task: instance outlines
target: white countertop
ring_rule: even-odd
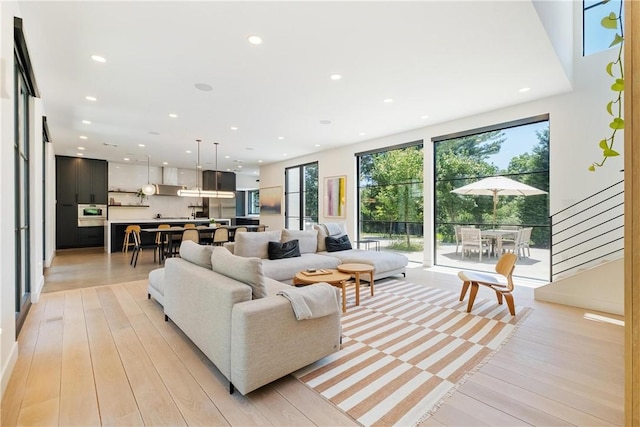
[[[105,225],[116,224],[126,224],[149,223],[190,223],[209,222],[209,218],[200,218],[196,219],[190,218],[153,218],[151,219],[125,219],[107,220]],[[216,219],[216,222],[226,222],[229,224],[231,223],[230,219]]]

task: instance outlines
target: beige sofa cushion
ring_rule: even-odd
[[[235,235],[234,254],[243,257],[255,257],[263,259],[268,259],[268,241],[274,241],[279,242],[281,238],[281,230],[274,230],[276,231],[260,232],[251,232],[239,233]]]
[[[317,230],[295,230],[283,229],[281,235],[281,242],[285,242],[297,239],[299,242],[300,254],[308,253],[317,253]]]
[[[211,269],[212,267],[211,258],[213,247],[199,244],[189,240],[184,240],[180,246],[180,257],[185,260],[205,268]]]
[[[335,233],[329,234],[326,224],[318,224],[314,225],[314,228],[317,232],[317,252],[322,252],[326,251],[326,240],[325,240],[327,236],[338,237],[347,234],[346,227],[346,223],[332,223],[337,225],[337,227],[330,227],[335,228],[339,227],[342,232],[340,233]]]
[[[223,247],[215,247],[211,256],[211,262],[213,271],[251,286],[254,299],[262,298],[266,296],[265,281],[262,268],[262,261],[256,257],[250,258],[236,256]]]

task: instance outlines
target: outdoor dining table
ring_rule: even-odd
[[[232,241],[233,233],[237,228],[246,227],[248,231],[256,231],[259,226],[257,225],[240,225],[230,226],[224,225],[226,226],[219,226],[215,228],[210,227],[190,228],[181,227],[165,228],[145,228],[141,229],[142,232],[151,233],[160,233],[161,236],[160,241],[161,246],[160,250],[159,263],[163,262],[165,255],[165,240],[167,241],[168,247],[166,253],[171,257],[173,253],[173,246],[174,242],[173,237],[174,234],[181,234],[187,230],[194,230],[201,234],[214,232],[216,228],[224,228],[230,230],[230,241]],[[168,239],[164,239],[166,235]]]
[[[516,236],[518,232],[517,230],[509,230],[492,229],[488,230],[481,230],[481,236],[492,239],[496,243],[493,245],[495,257],[498,257],[502,254],[502,241],[503,237],[508,236]]]

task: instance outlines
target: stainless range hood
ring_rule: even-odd
[[[177,196],[178,189],[179,190],[187,189],[185,185],[179,185],[159,184],[155,184],[155,188],[156,190],[155,195],[166,196]]]
[[[178,190],[186,189],[186,185],[176,185],[178,176],[178,169],[176,168],[163,167],[163,184],[155,184],[156,191],[154,195],[169,196],[177,196]]]

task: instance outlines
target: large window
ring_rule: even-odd
[[[472,227],[490,231],[499,230],[516,230],[523,228],[532,228],[529,246],[540,251],[519,261],[517,273],[530,277],[548,278],[549,248],[550,237],[548,195],[549,185],[549,117],[545,115],[433,139],[435,174],[434,186],[435,208],[436,264],[457,267],[460,261],[474,262],[478,269],[493,268],[496,259],[484,258],[484,266],[477,256],[464,258],[460,250],[460,237],[456,227]],[[478,182],[486,178],[496,176],[527,185],[545,193],[529,196],[503,195],[510,191],[487,187],[485,196],[476,190],[465,195],[452,191]],[[521,266],[531,264],[533,273],[529,273]]]
[[[622,0],[611,0],[607,1],[599,0],[585,0],[583,3],[583,56],[589,55],[609,49],[611,43],[614,39],[614,34],[611,29],[605,28],[601,23],[603,19],[613,13],[617,16],[621,16],[623,12],[623,4]]]
[[[378,240],[382,248],[417,254],[415,258],[409,256],[411,260],[421,261],[423,246],[423,142],[419,141],[383,150],[357,154],[359,180],[358,181],[359,205],[359,240]]]
[[[300,230],[311,229],[318,221],[318,163],[314,162],[285,169],[285,228]]]

